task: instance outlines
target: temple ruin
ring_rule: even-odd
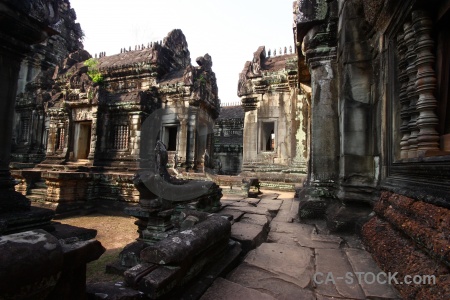
[[[448,248],[450,244],[447,229],[450,214],[449,149],[448,145],[449,93],[449,1],[414,1],[299,1],[294,6],[295,35],[299,60],[307,62],[305,66],[299,66],[299,72],[309,71],[312,79],[304,84],[311,86],[310,160],[307,180],[300,194],[299,218],[325,217],[330,230],[342,230],[350,228],[361,230],[365,243],[384,272],[399,272],[399,276],[421,274],[436,274],[438,283],[434,285],[396,285],[404,298],[443,299],[448,293]],[[375,216],[369,215],[373,208]]]
[[[96,238],[96,230],[66,226],[51,219],[79,213],[88,213],[94,208],[104,212],[121,210],[135,218],[136,240],[121,249],[116,262],[108,265],[106,271],[122,275],[124,284],[105,283],[91,288],[90,297],[101,297],[125,291],[137,299],[145,297],[152,299],[186,297],[207,300],[219,297],[267,299],[368,299],[448,299],[450,294],[450,91],[450,0],[297,0],[293,2],[294,49],[280,48],[273,51],[260,46],[236,77],[239,105],[221,105],[211,56],[207,54],[196,59],[197,66],[192,65],[186,38],[180,29],[173,30],[162,40],[120,49],[120,54],[90,54],[82,48],[83,32],[69,1],[0,0],[0,113],[5,124],[0,136],[0,299],[84,299],[86,295],[86,263],[98,259],[105,250]],[[343,272],[398,273],[398,278],[433,275],[435,284],[395,284],[336,283],[320,285],[315,281],[317,273]],[[294,197],[281,196],[281,191],[295,191]]]
[[[205,152],[212,156],[214,151],[212,142],[214,121],[219,113],[218,91],[211,58],[208,54],[197,59],[198,67],[192,66],[186,40],[181,30],[173,30],[163,41],[140,46],[133,50],[122,50],[119,54],[108,56],[103,54],[98,58],[93,58],[84,49],[71,53],[55,71],[52,84],[48,84],[46,89],[41,88],[33,90],[40,98],[45,97],[45,120],[41,117],[41,126],[28,127],[20,133],[30,141],[36,137],[42,137],[43,143],[40,147],[45,147],[45,158],[32,169],[27,168],[33,161],[30,156],[20,155],[21,160],[29,164],[13,164],[18,169],[12,173],[23,182],[17,189],[27,195],[39,205],[50,207],[60,212],[82,208],[88,203],[110,201],[115,205],[138,202],[139,194],[132,182],[134,174],[151,154],[157,140],[161,140],[166,144],[169,156],[169,163],[175,168],[186,171],[203,170]],[[145,142],[141,141],[142,132],[146,131],[143,124],[148,116],[160,120],[153,138],[146,136]],[[30,105],[26,110],[15,106],[21,116],[20,128],[30,125],[24,115],[33,113]],[[29,93],[19,94],[17,103],[25,102]]]
[[[238,93],[245,111],[244,121],[242,174],[246,176],[254,176],[260,179],[262,186],[273,188],[289,189],[293,190],[296,184],[301,183],[307,171],[307,161],[309,156],[307,144],[309,127],[309,87],[299,84],[299,75],[297,69],[298,61],[295,53],[281,53],[277,56],[270,56],[262,45],[254,54],[252,61],[246,62],[245,66],[239,77]]]

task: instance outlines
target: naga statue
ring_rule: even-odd
[[[140,194],[140,200],[139,207],[133,207],[125,209],[127,213],[138,218],[138,226],[141,239],[150,243],[155,240],[159,240],[168,236],[170,230],[174,227],[172,221],[176,213],[184,209],[194,209],[199,211],[212,212],[216,212],[220,210],[221,206],[220,199],[223,196],[221,190],[217,184],[211,181],[179,179],[170,175],[167,169],[168,159],[168,155],[166,147],[163,142],[157,141],[155,149],[154,162],[154,167],[139,171],[134,178],[134,183]]]

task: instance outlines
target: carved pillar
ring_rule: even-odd
[[[198,107],[190,105],[189,110],[189,125],[188,144],[188,148],[187,152],[188,156],[186,159],[186,163],[187,163],[189,168],[194,168],[196,161],[196,149],[197,129]]]
[[[423,11],[414,11],[412,14],[413,25],[416,36],[416,47],[417,57],[416,59],[417,73],[415,84],[418,94],[417,109],[419,113],[417,121],[417,125],[420,130],[418,137],[418,151],[421,152],[428,150],[439,150],[439,135],[436,129],[438,122],[438,118],[435,112],[437,106],[437,102],[434,94],[436,87],[436,77],[433,68],[435,60],[432,50],[434,43],[431,37],[432,21],[427,12]]]
[[[108,130],[109,126],[109,122],[110,116],[108,111],[107,113],[103,113],[102,122],[102,127],[100,141],[100,145],[101,152],[107,152],[108,138],[110,135]]]
[[[410,137],[410,131],[408,126],[410,119],[409,109],[410,101],[407,93],[408,83],[408,75],[406,71],[407,64],[406,55],[405,33],[403,32],[399,34],[397,39],[398,43],[397,47],[398,51],[399,61],[399,74],[400,88],[399,99],[401,106],[401,110],[400,114],[402,122],[400,129],[402,136],[400,144],[401,147],[400,156],[401,159],[408,158],[409,145],[408,141]]]
[[[245,112],[244,121],[245,125],[243,129],[243,167],[249,166],[249,170],[254,170],[252,164],[256,162],[257,158],[258,142],[258,114],[257,107],[259,102],[257,97],[251,96],[242,97],[241,101]]]
[[[98,116],[98,112],[97,110],[93,108],[92,116],[91,133],[89,150],[88,159],[93,161],[95,156],[96,147],[97,139],[97,126]]]
[[[187,155],[187,140],[188,132],[187,134],[188,129],[187,122],[188,122],[187,118],[180,118],[180,129],[178,146],[177,150],[178,158],[178,163],[181,164],[186,163]]]
[[[408,78],[409,78],[407,89],[407,94],[410,102],[409,109],[410,120],[408,124],[408,127],[410,131],[410,135],[408,141],[409,148],[408,149],[408,158],[412,158],[417,157],[417,153],[418,143],[417,139],[419,131],[419,129],[417,126],[417,122],[418,112],[416,108],[417,102],[417,92],[415,88],[416,76],[417,72],[416,59],[416,36],[410,22],[404,23],[405,36],[405,40],[407,48],[406,56],[408,64],[407,69]]]

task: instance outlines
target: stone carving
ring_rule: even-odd
[[[435,113],[437,106],[437,102],[434,95],[436,87],[436,77],[433,68],[435,60],[434,56],[432,52],[434,44],[431,34],[433,22],[426,11],[414,11],[412,15],[414,31],[417,37],[417,43],[416,48],[417,56],[416,61],[417,69],[417,73],[415,85],[419,97],[417,103],[417,109],[419,113],[417,120],[417,126],[420,131],[417,138],[418,144],[418,151],[431,150],[439,150],[439,135],[435,128],[438,124],[438,119]]]
[[[413,158],[417,156],[417,137],[419,132],[419,128],[417,126],[417,121],[418,113],[416,108],[417,98],[417,92],[415,88],[416,76],[417,72],[416,61],[416,37],[413,30],[411,22],[404,23],[405,35],[405,40],[407,48],[406,56],[408,61],[407,72],[409,79],[407,89],[407,94],[410,101],[409,109],[410,119],[408,126],[410,131],[410,135],[408,141],[409,148],[408,149],[408,158]]]
[[[406,50],[407,50],[404,37],[406,36],[403,31],[398,37],[397,41],[398,41],[399,68],[399,80],[401,85],[399,95],[399,100],[402,106],[401,109],[401,114],[402,124],[400,130],[402,133],[402,138],[400,143],[401,149],[400,158],[408,158],[409,145],[408,141],[410,136],[410,131],[408,125],[410,119],[410,115],[409,106],[410,102],[409,98],[407,94],[408,80],[408,75],[406,71],[407,62],[406,57]]]
[[[92,111],[88,108],[84,109],[76,109],[74,112],[74,121],[92,120]]]

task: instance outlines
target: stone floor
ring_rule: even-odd
[[[350,235],[332,235],[327,232],[324,223],[320,221],[313,221],[303,225],[297,221],[298,200],[293,199],[294,193],[273,191],[264,191],[258,198],[244,198],[239,196],[225,195],[221,201],[225,207],[220,213],[233,216],[232,238],[240,242],[244,250],[249,251],[242,263],[224,278],[219,277],[201,298],[202,300],[233,299],[355,299],[400,299],[398,292],[390,284],[380,284],[387,280],[383,275],[376,276],[382,272],[375,263],[369,253],[365,251],[363,246],[357,237]]]

